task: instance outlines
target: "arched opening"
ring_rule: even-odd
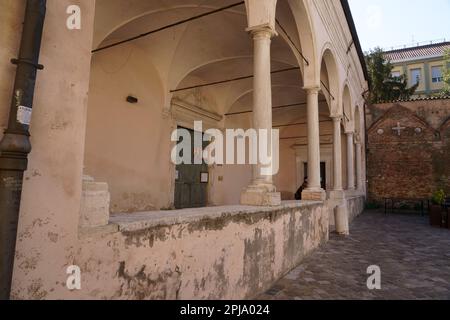
[[[363,154],[364,154],[362,146],[364,145],[363,140],[364,135],[363,128],[364,128],[361,116],[360,106],[356,105],[355,108],[355,114],[354,118],[355,128],[355,155],[354,159],[355,167],[354,166],[355,174],[355,181],[356,189],[363,189],[363,184],[364,172],[363,174],[364,162],[365,162]]]
[[[353,146],[350,146],[348,136],[349,134],[354,132],[354,117],[352,105],[352,101],[349,88],[346,84],[343,91],[343,114],[344,120],[343,120],[342,143],[342,157],[343,179],[343,185],[346,186],[346,189],[352,189],[352,185],[349,179],[349,159],[350,153],[352,153],[351,157],[354,158]]]
[[[343,111],[345,127],[347,131],[352,131],[354,127],[353,124],[354,116],[352,104],[352,101],[349,88],[346,84],[343,93]]]
[[[250,128],[252,107],[253,42],[246,30],[247,25],[245,5],[233,7],[216,14],[175,26],[160,32],[93,53],[92,71],[89,100],[85,163],[85,173],[109,184],[111,195],[111,209],[113,213],[156,210],[174,207],[180,174],[179,168],[172,164],[170,155],[175,143],[170,140],[172,131],[180,127],[192,129],[195,120],[203,120],[203,129]],[[313,64],[314,55],[305,54],[304,60],[300,55],[301,51],[311,52],[313,45],[302,41],[298,28],[306,23],[297,21],[298,17],[306,15],[303,5],[289,1],[279,0],[277,7],[277,30],[280,36],[273,38],[271,50],[273,101],[273,122],[275,127],[286,128],[305,125],[297,123],[305,122],[306,98],[304,91],[303,70],[307,69],[305,58]],[[160,27],[233,4],[236,1],[210,1],[206,4],[200,0],[154,2],[135,0],[128,6],[129,1],[115,0],[98,0],[96,6],[96,28],[94,38],[94,49],[99,49]],[[202,206],[238,204],[242,188],[248,185],[252,175],[251,166],[225,165],[207,166],[208,180],[201,186],[207,194]],[[280,190],[290,194],[285,199],[291,199],[297,185],[295,155],[291,148],[297,138],[291,139],[289,130],[281,130],[281,161],[289,170],[281,170],[275,182]],[[127,103],[127,96],[137,97],[137,103]],[[293,14],[292,5],[298,10]],[[324,111],[329,112],[325,105]]]
[[[355,113],[354,118],[355,134],[360,136],[362,132],[362,127],[363,127],[361,115],[360,108],[361,107],[357,106],[355,108]]]

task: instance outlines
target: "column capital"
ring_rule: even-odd
[[[334,123],[335,122],[341,122],[343,118],[343,116],[339,115],[332,115],[331,117]]]
[[[259,25],[261,26],[250,27],[252,28],[247,28],[246,31],[250,33],[253,37],[253,39],[270,39],[275,36],[278,36],[278,33],[273,28],[268,25]]]
[[[303,91],[304,90],[306,91],[308,95],[313,94],[317,94],[321,91],[321,87],[319,86],[309,86],[307,87],[303,87]]]
[[[355,132],[353,131],[347,131],[344,133],[348,136],[354,136]]]

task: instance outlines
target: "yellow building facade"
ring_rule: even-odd
[[[410,87],[419,82],[415,97],[434,95],[439,93],[444,87],[443,77],[446,61],[444,57],[445,51],[450,49],[450,42],[439,43],[394,50],[385,52],[386,58],[391,62],[394,67],[392,71],[392,76],[397,76],[406,75]]]

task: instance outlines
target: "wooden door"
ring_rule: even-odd
[[[175,183],[175,198],[174,204],[176,209],[190,208],[207,207],[207,192],[208,182],[202,182],[202,174],[204,176],[208,174],[208,167],[205,163],[197,165],[195,164],[182,164],[176,166],[177,175]],[[191,134],[192,148],[190,149],[192,162],[194,158],[194,130],[188,130]],[[203,149],[207,146],[205,143]]]

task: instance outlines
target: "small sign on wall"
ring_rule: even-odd
[[[179,172],[177,169],[175,172],[175,180],[179,180]]]
[[[201,183],[209,183],[209,173],[205,172],[202,172],[201,174],[200,181],[201,179]]]
[[[27,107],[23,106],[19,106],[17,112],[17,122],[18,122],[24,125],[30,125],[31,121],[32,112],[32,108]]]

